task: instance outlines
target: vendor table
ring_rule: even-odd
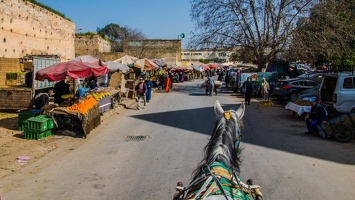
[[[84,135],[85,139],[90,132],[90,131],[94,129],[95,127],[99,126],[101,122],[99,105],[97,102],[93,107],[88,110],[87,113],[83,114],[79,112],[75,111],[70,111],[68,110],[64,107],[59,107],[52,109],[49,113],[52,117],[53,120],[57,127],[60,127],[61,119],[65,118],[70,120],[71,125],[71,129],[75,126],[81,126],[82,129],[84,133]]]
[[[117,90],[113,88],[108,87],[110,88],[106,89],[108,90],[106,91],[110,93],[111,101],[111,108],[116,108],[121,100],[122,96],[122,92],[119,90]]]
[[[285,107],[285,109],[291,110],[292,111],[296,113],[297,113],[298,116],[302,116],[305,113],[306,114],[305,117],[308,116],[308,115],[311,111],[312,106],[301,106],[296,104],[292,102],[289,102]]]
[[[101,99],[97,100],[97,101],[99,105],[100,114],[101,113],[103,113],[108,110],[111,109],[111,96],[106,96],[108,97],[105,97]]]

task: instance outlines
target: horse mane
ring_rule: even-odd
[[[228,168],[232,171],[239,173],[240,169],[239,167],[241,160],[239,154],[240,152],[239,145],[236,145],[236,141],[240,139],[238,137],[236,134],[236,130],[238,130],[240,136],[240,129],[243,125],[242,121],[234,113],[232,114],[236,116],[236,120],[228,120],[222,115],[218,116],[214,124],[215,124],[211,137],[208,143],[204,148],[204,157],[202,161],[201,161],[199,165],[193,173],[194,177],[195,177],[202,173],[205,166],[211,164],[215,162],[220,162],[224,164]]]

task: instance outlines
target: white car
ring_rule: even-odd
[[[340,113],[346,113],[350,112],[355,111],[355,74],[347,73],[339,73],[337,74],[327,74],[323,77],[319,91],[319,99],[321,104],[325,106],[329,110],[335,109],[334,110]]]

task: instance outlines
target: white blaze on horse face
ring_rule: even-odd
[[[224,111],[219,102],[219,100],[216,100],[214,108],[215,114],[218,116],[222,115],[224,112]]]

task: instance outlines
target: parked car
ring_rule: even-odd
[[[347,113],[355,110],[355,74],[349,73],[340,73],[336,74],[329,74],[325,75],[321,83],[319,91],[320,103],[328,109],[326,110],[334,110],[340,113]]]
[[[323,77],[326,73],[310,73],[308,74],[302,74],[296,77],[296,78],[305,79],[310,79],[316,81],[320,83],[321,82]]]
[[[286,80],[282,80],[277,82],[273,91],[273,96],[280,100],[285,98],[291,101],[293,101],[297,99],[300,92],[307,89],[310,89],[318,85],[319,85],[319,83],[315,81],[307,79],[290,79]]]
[[[314,98],[318,99],[320,84],[318,84],[318,85],[310,89],[308,89],[304,90],[299,93],[298,99],[307,101],[312,98]]]

